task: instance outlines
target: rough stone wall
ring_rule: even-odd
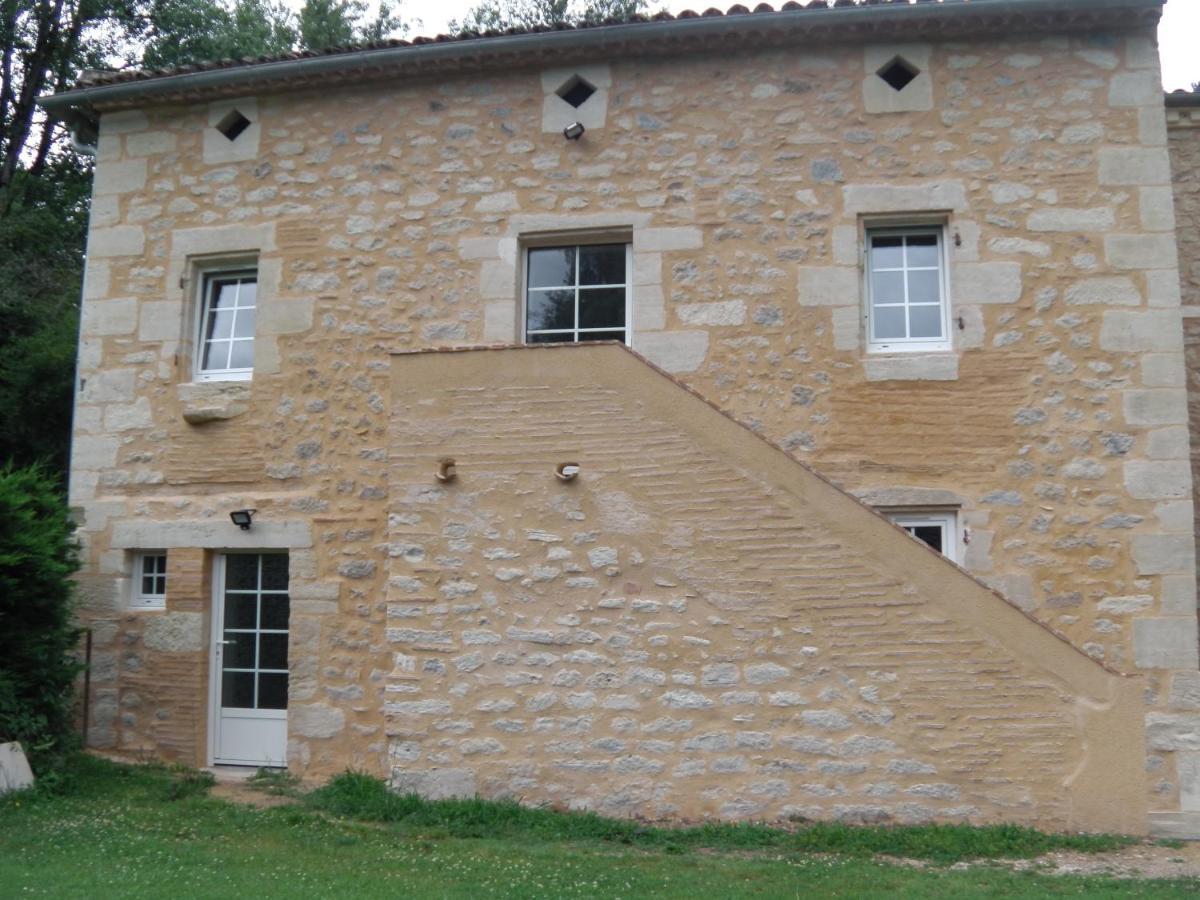
[[[1170,122],[1168,132],[1180,273],[1182,302],[1185,307],[1200,307],[1200,108],[1171,108],[1168,112]]]
[[[634,257],[634,348],[850,490],[932,488],[954,493],[973,534],[964,565],[1093,656],[1123,670],[1151,669],[1149,703],[1162,711],[1187,685],[1170,671],[1196,668],[1195,588],[1183,362],[1164,120],[1153,39],[1144,34],[974,42],[918,48],[929,78],[928,98],[901,112],[872,113],[870,62],[888,47],[845,46],[714,60],[613,61],[588,72],[607,105],[579,143],[562,140],[549,96],[558,75],[530,70],[422,84],[387,84],[103,114],[85,292],[72,483],[89,555],[85,582],[91,608],[121,624],[99,649],[117,659],[105,702],[115,715],[128,671],[119,641],[161,614],[123,611],[131,549],[155,545],[171,523],[172,548],[214,551],[228,545],[228,509],[255,506],[257,545],[291,549],[293,588],[292,757],[297,768],[377,767],[388,746],[377,711],[385,673],[365,661],[383,623],[388,510],[389,351],[517,339],[522,236],[585,229],[630,233]],[[862,334],[857,248],[863,217],[934,212],[946,216],[955,352],[898,358],[867,354]],[[252,382],[220,386],[190,384],[192,261],[257,252],[261,298]],[[1157,807],[1175,809],[1180,792],[1174,754],[1188,741],[1173,733],[1158,740],[1148,761]],[[116,719],[110,739],[125,747],[145,743],[146,710]],[[254,122],[235,143],[211,126],[233,106]]]
[[[394,786],[401,790],[519,797],[624,815],[835,819],[855,822],[957,820],[1030,822],[1048,828],[1102,827],[1079,788],[1105,778],[1121,782],[1139,805],[1139,686],[1104,671],[947,563],[617,347],[567,347],[396,357],[393,395],[387,623],[374,666],[387,668],[384,703]],[[443,487],[431,477],[439,458],[453,457],[458,477]],[[1141,828],[1137,814],[1123,819],[1117,804],[1105,814],[1120,829]],[[570,460],[582,465],[577,480],[561,482],[554,467]],[[1093,756],[1108,741],[1120,750],[1103,761]],[[1077,667],[1043,667],[1045,657]]]

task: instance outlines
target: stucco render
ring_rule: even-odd
[[[209,590],[204,573],[214,550],[267,535],[257,546],[291,547],[292,596],[291,762],[299,771],[324,774],[352,766],[453,771],[462,784],[496,793],[533,779],[545,797],[599,803],[587,775],[554,767],[554,759],[601,761],[628,787],[629,810],[760,815],[787,807],[869,806],[867,785],[886,785],[884,755],[862,763],[837,752],[805,760],[806,773],[781,774],[766,764],[785,757],[741,748],[748,767],[716,795],[718,768],[656,792],[635,787],[647,772],[662,780],[695,753],[684,742],[711,733],[761,732],[777,752],[785,735],[834,743],[862,733],[855,697],[876,683],[843,668],[865,642],[810,684],[803,681],[834,653],[837,609],[801,613],[783,591],[760,601],[774,611],[766,622],[741,609],[746,632],[709,619],[726,611],[638,576],[666,623],[717,650],[688,649],[680,670],[702,679],[708,651],[741,680],[725,692],[759,693],[756,724],[739,727],[716,695],[685,735],[653,738],[641,729],[660,718],[687,718],[623,686],[640,708],[569,712],[566,696],[583,686],[507,694],[521,709],[539,692],[559,693],[552,719],[593,715],[595,734],[545,736],[502,731],[475,706],[473,681],[532,671],[506,618],[498,644],[443,655],[407,651],[388,635],[408,627],[389,578],[403,516],[425,515],[406,461],[395,457],[397,421],[422,426],[411,388],[393,395],[391,353],[518,340],[522,246],[532,236],[583,232],[627,237],[633,246],[633,349],[850,492],[950,492],[971,532],[963,566],[1080,651],[1122,673],[1143,673],[1147,754],[1122,740],[1148,774],[1132,778],[1163,828],[1200,830],[1200,789],[1180,787],[1177,756],[1192,751],[1200,718],[1190,684],[1198,667],[1188,409],[1165,121],[1152,32],[927,43],[911,52],[927,54],[932,106],[871,113],[868,60],[887,49],[857,44],[722,57],[607,61],[606,116],[579,143],[545,130],[546,90],[539,70],[255,97],[255,129],[236,153],[212,140],[217,105],[169,106],[103,114],[85,290],[71,500],[80,510],[89,616],[112,665],[95,680],[96,739],[203,763]],[[902,802],[979,818],[1097,824],[1068,812],[1069,760],[1093,752],[1068,738],[1068,707],[1114,694],[1078,682],[1041,688],[1036,661],[1006,644],[1009,625],[974,632],[943,609],[944,597],[881,612],[868,606],[844,620],[866,638],[935,610],[953,661],[1000,641],[1007,681],[988,689],[1055,720],[1035,782],[1021,800],[972,786],[966,749],[939,782],[955,786],[935,805],[893,777],[897,792],[884,806],[902,819]],[[903,357],[867,353],[861,306],[861,230],[864,222],[933,214],[946,222],[954,332],[952,353]],[[261,276],[255,371],[250,383],[191,385],[193,265],[198,260],[256,253]],[[448,633],[457,647],[468,615],[455,607],[533,577],[529,545],[520,563],[456,573],[456,540],[480,548],[491,538],[441,533],[433,550],[443,584],[420,582],[449,612],[414,612],[412,630]],[[125,610],[130,552],[173,522],[172,581],[165,614]],[[916,760],[920,715],[937,716],[944,702],[908,675],[877,684],[903,723],[889,740]],[[643,532],[597,527],[619,559],[662,558],[657,515],[716,529],[625,491],[629,510],[649,509]],[[541,627],[556,633],[558,616],[611,617],[611,635],[659,614],[558,608],[546,597],[575,604],[565,573],[537,599]],[[775,713],[766,695],[747,686],[757,653],[783,654],[790,674],[777,689],[804,697],[796,711]],[[591,524],[554,531],[596,584],[586,603],[624,596],[623,580],[590,572],[586,546],[573,544]],[[478,497],[482,518],[469,528],[514,529],[524,495]],[[708,510],[729,517],[743,488],[746,504],[769,510],[779,486],[731,478],[729,503]],[[404,703],[451,704],[454,714],[417,714],[429,733],[402,741]],[[888,594],[900,584],[881,575],[879,550],[865,547],[854,574]],[[671,678],[648,633],[635,642],[651,659],[622,661],[620,680],[636,665]],[[811,645],[750,634],[809,626],[827,636]],[[248,539],[227,523],[228,510],[248,505],[260,510]],[[1032,745],[994,764],[1013,775],[1031,764]],[[535,777],[513,768],[526,747],[541,747]],[[478,652],[486,667],[470,678],[452,660]],[[638,741],[670,742],[660,771]],[[477,586],[470,598],[446,597],[439,588],[460,581]],[[643,564],[691,590],[677,566]],[[636,755],[650,768],[621,774],[616,759]],[[462,525],[452,509],[431,514],[439,529]],[[151,622],[196,613],[160,631],[151,647]],[[437,731],[437,722],[468,722],[469,735]],[[829,732],[805,711],[852,724]],[[611,452],[626,451],[627,435],[614,431]],[[407,683],[394,654],[413,657]],[[761,536],[783,558],[788,541]]]

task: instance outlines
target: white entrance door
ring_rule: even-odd
[[[214,763],[273,767],[286,766],[288,673],[288,557],[286,553],[229,553],[218,556],[214,584],[214,645],[212,655],[212,755]]]

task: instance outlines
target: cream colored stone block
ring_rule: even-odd
[[[499,260],[483,260],[480,265],[479,286],[479,296],[485,300],[500,299],[515,300],[519,292],[518,285],[518,273],[516,267],[506,262]]]
[[[93,181],[93,195],[100,196],[128,193],[141,190],[145,187],[147,178],[147,165],[144,159],[123,161],[104,161],[97,165]]]
[[[1167,145],[1167,130],[1165,109],[1157,106],[1150,106],[1139,109],[1138,114],[1138,127],[1139,143],[1148,146],[1161,147]]]
[[[931,49],[929,44],[920,43],[875,44],[864,48],[864,65],[865,75],[862,82],[862,97],[865,111],[869,113],[892,113],[926,111],[933,109],[933,84],[930,68]],[[881,78],[877,73],[897,56],[901,57],[919,72],[910,82],[898,91]]]
[[[833,227],[831,241],[832,259],[835,265],[857,266],[860,260],[860,244],[859,231],[856,226],[840,225]]]
[[[1068,305],[1140,306],[1142,302],[1142,294],[1130,278],[1121,276],[1119,277],[1099,277],[1083,279],[1068,286],[1064,292],[1064,299]]]
[[[543,133],[561,132],[570,122],[579,122],[589,129],[601,128],[606,124],[609,90],[612,84],[611,70],[609,64],[585,64],[577,67],[552,69],[543,71],[540,76],[543,93],[542,128]],[[573,107],[555,92],[577,75],[596,89],[592,95],[578,107]]]
[[[489,302],[484,306],[484,328],[483,339],[488,342],[517,343],[521,338],[521,328],[518,319],[518,305],[514,299]]]
[[[1139,210],[1142,227],[1150,231],[1173,231],[1176,225],[1172,187],[1143,187],[1139,189]]]
[[[954,353],[924,353],[915,352],[906,354],[866,356],[863,360],[863,369],[867,381],[950,381],[958,379],[958,355]]]
[[[960,211],[967,208],[966,191],[962,181],[938,181],[914,185],[870,184],[848,184],[842,188],[844,210],[847,215],[862,214],[866,215],[908,212],[919,213],[929,213],[943,210]]]
[[[260,295],[258,302],[256,327],[258,335],[279,335],[306,332],[312,328],[315,300],[311,297],[296,297],[266,296]]]
[[[1104,311],[1100,336],[1101,349],[1123,352],[1158,351],[1182,351],[1183,344],[1178,312],[1169,310],[1137,312],[1120,310]]]
[[[105,260],[88,257],[85,264],[84,281],[82,293],[84,301],[104,299],[108,296],[110,289],[110,264]]]
[[[1107,236],[1104,241],[1105,257],[1109,264],[1118,269],[1175,269],[1177,262],[1177,253],[1174,235],[1121,234]]]
[[[980,304],[1007,304],[1019,301],[1022,293],[1022,264],[1015,262],[960,263],[951,263],[951,295],[955,303]]]
[[[1141,107],[1162,107],[1162,88],[1157,71],[1137,71],[1135,72],[1121,72],[1112,76],[1109,86],[1108,99],[1109,106],[1114,108]]]
[[[124,256],[139,256],[144,252],[145,236],[143,228],[137,226],[122,225],[92,229],[89,234],[87,246],[88,259],[95,259]]]
[[[1103,185],[1127,186],[1140,185],[1169,185],[1171,180],[1170,164],[1165,148],[1111,147],[1101,149],[1098,154],[1099,166],[1099,182]]]
[[[1191,496],[1191,477],[1190,464],[1183,461],[1164,461],[1130,460],[1123,465],[1126,491],[1135,499],[1157,500],[1186,499]]]
[[[633,236],[633,249],[637,254],[699,249],[703,247],[703,234],[700,228],[688,226],[641,228],[635,230]]]
[[[207,127],[203,130],[202,145],[202,160],[207,165],[215,165],[256,159],[259,155],[262,130],[259,115],[257,99],[253,97],[244,97],[236,99],[216,101],[207,105]],[[235,109],[250,121],[250,125],[234,140],[230,141],[216,126]]]
[[[83,305],[81,320],[81,334],[91,336],[132,334],[136,329],[139,303],[133,298],[107,300],[89,301]]]
[[[1150,459],[1160,460],[1185,459],[1189,457],[1190,440],[1187,427],[1181,425],[1154,429],[1147,433],[1146,456]]]
[[[1181,292],[1180,279],[1174,269],[1150,270],[1144,273],[1147,289],[1148,304],[1153,307],[1179,307],[1181,303]]]
[[[1188,419],[1186,391],[1181,389],[1133,389],[1122,392],[1124,416],[1127,423],[1133,425],[1159,425],[1186,424]]]
[[[120,198],[114,194],[93,197],[90,205],[89,224],[92,229],[117,224],[120,220]]]
[[[1048,207],[1032,213],[1027,220],[1027,227],[1033,232],[1064,232],[1069,233],[1103,231],[1111,230],[1115,225],[1115,216],[1112,208],[1106,207],[1083,209],[1075,209],[1056,207]]]
[[[695,304],[681,304],[676,307],[676,313],[682,323],[691,326],[719,327],[741,325],[746,321],[746,307],[744,302],[739,300]]]
[[[1189,617],[1170,617],[1135,619],[1134,624],[1134,648],[1135,664],[1141,669],[1196,669],[1200,662],[1197,650],[1197,620],[1194,615]],[[1151,748],[1168,749],[1166,740],[1160,741],[1153,725],[1148,720],[1147,743]]]
[[[684,373],[697,371],[703,363],[708,351],[709,340],[708,331],[667,331],[638,335],[634,349],[651,362],[670,373]]]
[[[665,302],[661,285],[653,284],[637,286],[633,293],[633,316],[635,333],[663,330],[666,324],[666,313]]]
[[[174,152],[177,148],[177,137],[174,132],[164,131],[154,131],[130,134],[124,138],[125,152],[128,157],[146,157],[166,154]]]
[[[662,253],[634,252],[633,257],[633,282],[634,286],[657,285],[662,285]]]
[[[225,512],[219,518],[194,520],[180,519],[174,520],[126,519],[113,523],[112,546],[121,549],[160,548],[257,549],[281,549],[312,546],[312,528],[306,520],[270,520],[260,515],[256,517],[250,530],[244,531],[230,522]]]
[[[1155,388],[1183,388],[1186,383],[1186,372],[1183,354],[1171,353],[1145,353],[1140,358],[1140,362],[1143,386]]]
[[[858,268],[827,266],[800,266],[798,270],[797,294],[799,305],[804,306],[859,306],[861,299],[861,280]]]
[[[183,330],[183,305],[179,300],[157,301],[144,300],[139,303],[138,312],[138,338],[142,341],[180,341]]]
[[[149,124],[146,114],[140,110],[122,110],[113,112],[106,112],[101,115],[99,128],[101,134],[128,134],[142,131],[148,128]]]
[[[865,324],[865,317],[859,305],[834,307],[831,311],[834,349],[840,351],[857,351],[860,347],[861,337]]]

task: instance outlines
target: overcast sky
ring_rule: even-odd
[[[1189,88],[1192,82],[1200,81],[1200,0],[1168,0],[1159,31],[1164,85],[1165,89]],[[406,21],[422,20],[419,28],[415,24],[409,35],[433,35],[445,31],[447,22],[452,19],[461,19],[470,8],[476,4],[476,0],[401,0],[400,11]],[[738,0],[698,0],[694,2],[668,0],[659,4],[674,13],[690,7],[698,12],[710,6],[726,8]],[[768,0],[777,9],[785,0]],[[290,4],[298,8],[303,0],[290,0]],[[758,1],[740,0],[751,8]]]

